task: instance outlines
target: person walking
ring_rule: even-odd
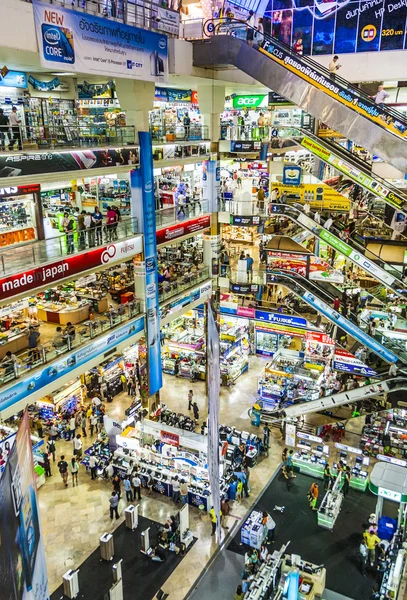
[[[227,525],[227,519],[230,513],[229,499],[227,498],[223,498],[221,502],[221,527],[225,529],[230,529]]]
[[[117,474],[113,477],[112,486],[113,484],[113,489],[116,493],[118,496],[118,497],[120,501],[121,495],[121,481]]]
[[[74,455],[80,460],[82,456],[82,445],[81,434],[77,434],[75,438],[74,439]]]
[[[174,476],[176,477],[172,480],[173,498],[174,503],[177,505],[180,500],[180,483],[178,479],[178,476]]]
[[[136,500],[136,496],[138,500],[141,500],[141,480],[138,473],[136,472],[135,472],[132,479],[133,495],[134,500]]]
[[[248,279],[249,282],[252,282],[253,272],[253,267],[254,261],[252,257],[247,253],[246,256],[247,269]]]
[[[275,530],[276,524],[274,520],[271,516],[270,514],[265,511],[263,513],[263,521],[265,521],[265,526],[267,529],[267,544],[269,544],[274,543],[275,537]]]
[[[185,480],[183,478],[180,483],[180,493],[182,505],[183,505],[187,504],[188,500],[188,486]]]
[[[189,411],[193,409],[193,390],[189,390],[188,395],[188,411]]]
[[[59,471],[65,487],[68,487],[68,482],[67,484],[68,476],[68,464],[65,460],[65,456],[61,455],[60,461],[57,464],[58,469]]]
[[[316,506],[317,504],[319,492],[319,488],[318,483],[314,482],[313,482],[310,489],[308,493],[309,505],[312,510],[315,511],[317,510]]]
[[[46,477],[50,477],[52,476],[51,469],[51,465],[48,454],[47,453],[43,453],[43,461],[44,469]]]
[[[128,502],[132,502],[133,500],[133,496],[131,483],[128,475],[126,475],[123,482],[123,486],[126,493],[126,499]]]
[[[21,122],[20,118],[18,117],[17,108],[13,105],[12,110],[9,116],[9,121],[11,126],[12,134],[12,138],[9,143],[9,151],[14,150],[14,146],[17,141],[18,144],[18,149],[22,151],[22,143],[21,132],[20,128]]]
[[[269,427],[266,422],[263,431],[263,445],[265,453],[267,457],[269,456],[270,436],[271,431]]]
[[[216,532],[217,526],[217,521],[215,511],[213,506],[212,506],[209,513],[211,522],[212,529],[211,536],[214,536]]]
[[[76,426],[76,422],[75,415],[73,414],[70,419],[69,422],[69,436],[68,440],[72,440],[75,438]]]
[[[5,138],[6,132],[8,135],[10,124],[9,119],[5,114],[4,116],[4,112],[2,108],[0,108],[0,149],[1,151],[5,151]]]
[[[236,490],[236,500],[238,504],[240,504],[242,500],[243,488],[243,482],[239,479],[237,483]]]
[[[109,499],[110,509],[110,519],[113,519],[114,514],[117,520],[118,518],[119,520],[118,508],[119,502],[119,498],[116,492],[114,491],[113,490]]]
[[[98,418],[96,413],[92,413],[91,417],[90,418],[90,436],[93,436],[93,430],[95,429],[96,433],[98,428],[98,426],[97,428]]]
[[[47,446],[47,450],[48,454],[51,454],[53,458],[53,459],[54,464],[56,460],[55,456],[56,450],[55,443],[51,436],[48,437]]]
[[[197,422],[199,419],[199,408],[196,402],[194,402],[192,406],[193,410],[194,418]]]
[[[365,578],[366,576],[366,568],[368,560],[368,553],[369,555],[368,549],[366,545],[366,541],[362,538],[359,549],[360,559],[360,567],[361,573]]]
[[[86,418],[86,413],[84,410],[82,413],[81,421],[81,425],[82,433],[83,437],[87,437],[86,428],[87,423]]]
[[[71,460],[69,467],[72,477],[73,486],[78,485],[78,477],[79,465],[75,456],[71,459]]]
[[[91,455],[89,459],[89,466],[91,473],[91,478],[92,480],[97,479],[97,460],[95,456],[93,455]]]

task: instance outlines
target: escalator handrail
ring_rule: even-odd
[[[244,25],[263,37],[263,39],[271,42],[277,46],[279,46],[294,57],[304,62],[310,67],[320,73],[329,78],[331,74],[327,68],[321,65],[308,56],[298,54],[288,45],[274,37],[259,30],[255,27],[250,26],[245,20],[233,19],[229,21],[221,20],[214,26],[214,28],[210,33],[219,34],[221,28],[229,27],[234,24],[239,25]],[[335,73],[335,81],[353,93],[373,106],[375,106],[374,100],[365,92],[340,76]],[[407,127],[407,120],[405,116],[386,104],[384,107],[380,107],[382,111],[387,113]],[[210,19],[203,23],[203,32],[206,32],[209,23],[213,23],[214,19]],[[380,123],[374,123],[380,127]],[[397,136],[402,138],[402,136]]]

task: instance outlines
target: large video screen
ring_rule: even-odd
[[[407,15],[407,2],[398,0],[283,0],[270,0],[264,15],[271,26],[271,33],[277,38],[289,45],[293,46],[302,38],[303,54],[318,55],[407,49],[406,25]]]

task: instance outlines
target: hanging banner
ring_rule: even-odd
[[[38,0],[33,0],[35,26],[42,67],[53,70],[60,69],[67,71],[137,79],[144,81],[166,81],[168,76],[168,57],[167,36],[81,12],[43,3]]]
[[[60,84],[60,81],[58,77],[56,77],[49,81],[41,81],[37,79],[30,75],[28,81],[32,87],[36,90],[45,92],[53,90],[59,88]]]
[[[217,524],[216,530],[217,542],[220,538],[220,487],[219,478],[220,474],[219,457],[219,422],[220,372],[219,368],[220,360],[220,351],[219,334],[210,303],[208,300],[207,309],[208,329],[207,348],[208,385],[208,468],[212,502],[216,516]]]
[[[143,235],[144,245],[144,255],[146,270],[145,288],[146,292],[146,301],[148,360],[149,395],[151,396],[157,393],[162,387],[162,368],[160,346],[160,326],[157,259],[156,220],[154,190],[152,145],[151,134],[147,132],[139,132],[140,152],[140,170],[135,181],[136,188],[141,186]]]
[[[115,83],[111,80],[104,84],[91,84],[86,81],[85,80],[82,84],[78,84],[78,99],[101,99],[106,98],[110,99],[113,98],[113,93],[115,89]]]
[[[286,446],[295,448],[296,444],[296,428],[295,424],[287,423],[286,422],[285,431],[285,442]]]
[[[375,376],[377,373],[360,360],[358,359],[349,352],[345,350],[340,349],[336,349],[334,356],[333,368],[344,372],[358,374],[365,376]]]
[[[28,415],[26,410],[18,431],[13,441],[6,466],[0,481],[0,554],[1,598],[9,600],[49,600],[48,581],[36,488],[36,474],[34,470]]]

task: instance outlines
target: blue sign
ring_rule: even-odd
[[[14,71],[9,71],[4,77],[0,78],[0,87],[27,88],[27,77],[24,72]]]
[[[147,132],[139,132],[140,154],[140,171],[141,194],[142,198],[144,253],[146,268],[146,295],[147,331],[148,361],[149,395],[154,395],[162,388],[162,369],[160,345],[160,326],[158,280],[157,259],[156,224],[152,148],[151,134]]]
[[[334,360],[333,364],[333,368],[347,373],[352,373],[365,376],[371,377],[377,375],[377,373],[366,365],[360,365],[343,362]]]
[[[283,185],[290,185],[299,186],[301,182],[302,169],[298,166],[293,165],[293,166],[288,165],[284,165],[283,170]]]
[[[271,313],[257,310],[255,312],[255,318],[256,320],[285,325],[295,327],[307,327],[307,323],[306,319],[299,317],[295,317],[287,315],[275,313]]]
[[[36,90],[45,92],[50,91],[56,89],[60,86],[60,81],[58,77],[56,77],[49,81],[41,81],[37,79],[30,75],[28,80],[29,82]]]
[[[339,313],[309,292],[305,292],[302,297],[307,303],[326,316],[331,321],[335,323],[345,331],[364,345],[388,362],[398,362],[399,358],[394,354],[364,332],[355,325],[346,319]]]
[[[130,339],[135,335],[144,330],[144,317],[140,317],[115,330],[80,348],[80,349],[61,360],[50,365],[41,370],[37,371],[30,376],[21,379],[7,388],[0,390],[0,411],[22,400],[27,396],[35,391],[39,391],[47,385],[55,382],[56,386],[59,379],[74,369],[103,354],[128,338],[130,344]]]
[[[93,15],[43,3],[38,0],[33,0],[33,4],[36,33],[42,67],[54,70],[59,67],[66,71],[94,74],[110,77],[122,77],[148,81],[165,81],[168,75],[168,41],[166,36]]]

